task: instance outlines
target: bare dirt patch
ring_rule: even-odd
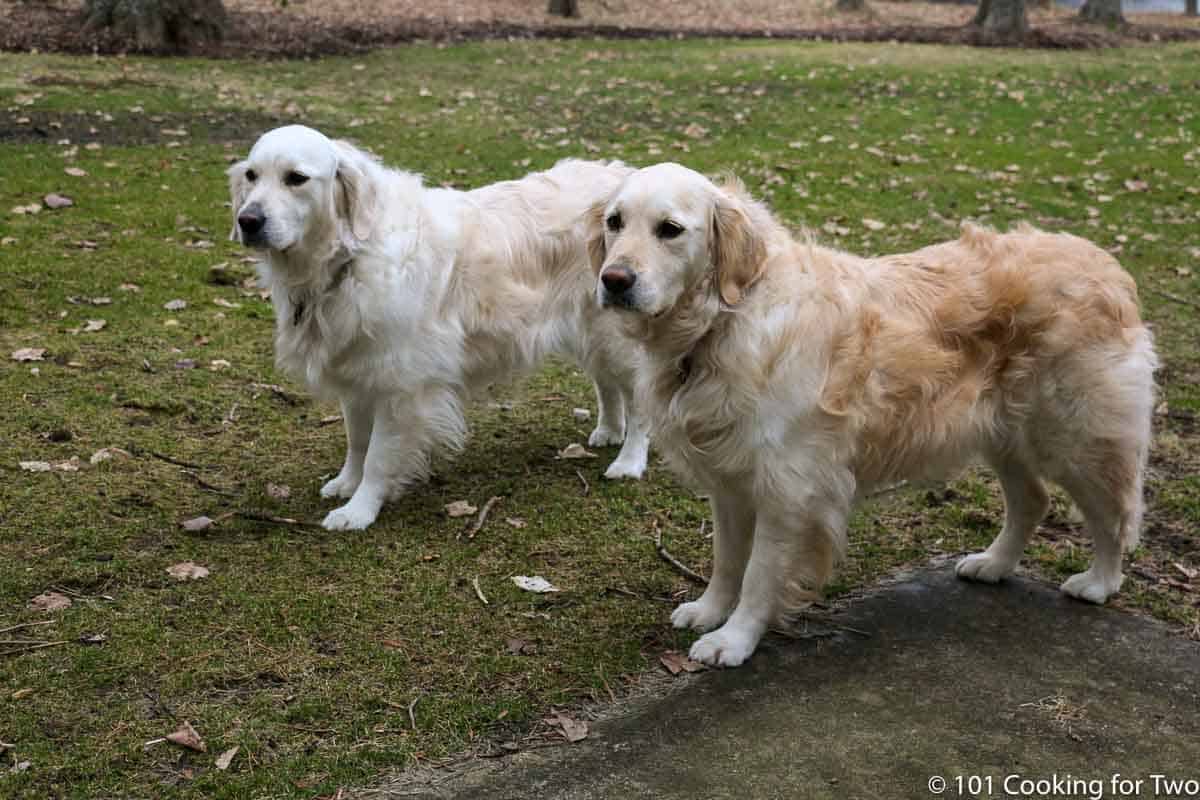
[[[446,41],[546,38],[597,38],[630,39],[719,37],[871,42],[876,41],[985,45],[992,44],[978,31],[965,27],[975,8],[960,4],[911,2],[873,2],[864,13],[840,13],[828,2],[785,3],[774,0],[701,0],[644,4],[626,0],[583,0],[582,19],[565,20],[547,15],[542,0],[496,0],[468,5],[444,0],[417,3],[410,0],[295,2],[283,6],[276,0],[227,0],[231,23],[225,41],[195,53],[208,56],[301,57],[354,53],[419,40]],[[79,2],[35,3],[0,1],[0,16],[10,22],[0,37],[0,49],[16,51],[38,50],[77,53],[116,53],[133,51],[132,44],[107,32],[83,32],[79,23]],[[1032,29],[1023,46],[1074,49],[1114,46],[1131,41],[1156,42],[1200,39],[1200,21],[1164,15],[1128,15],[1130,25],[1116,30],[1076,22],[1075,12],[1064,9],[1035,9],[1030,12]]]

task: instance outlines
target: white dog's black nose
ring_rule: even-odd
[[[248,206],[240,212],[237,219],[238,225],[242,232],[244,240],[248,242],[255,240],[261,234],[266,222],[266,216],[258,202]]]
[[[619,263],[606,267],[601,274],[601,281],[607,291],[614,295],[621,295],[629,291],[636,284],[637,274],[628,265]]]

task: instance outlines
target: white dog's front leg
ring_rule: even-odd
[[[676,628],[690,628],[702,631],[711,630],[725,621],[737,601],[754,539],[755,515],[751,498],[733,492],[717,490],[710,494],[714,520],[714,556],[712,576],[707,587],[699,599],[679,605],[671,615],[671,621]]]
[[[601,447],[619,444],[625,439],[626,433],[625,421],[626,417],[625,401],[620,386],[607,376],[604,380],[597,379],[594,383],[597,401],[597,425],[588,438],[589,447]]]
[[[649,438],[648,432],[630,393],[624,393],[623,398],[625,438],[621,451],[604,474],[606,478],[613,479],[628,478],[639,479],[644,475],[648,460]]]
[[[384,502],[404,487],[427,476],[432,449],[437,446],[456,451],[465,439],[466,429],[458,397],[451,389],[444,387],[426,387],[419,395],[406,398],[390,398],[377,403],[361,481],[348,503],[330,512],[322,523],[328,530],[355,530],[365,528],[374,522]]]
[[[359,400],[350,400],[343,398],[341,404],[347,441],[347,450],[344,464],[338,475],[324,484],[319,492],[325,498],[338,497],[348,498],[352,496],[362,480],[365,461],[374,424],[374,409],[370,403]]]

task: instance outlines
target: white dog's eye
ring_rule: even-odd
[[[303,174],[295,171],[291,171],[286,174],[285,179],[285,183],[289,186],[299,186],[305,183],[309,180],[309,176]]]
[[[660,223],[656,229],[656,234],[659,239],[674,239],[683,233],[684,229],[681,225],[669,220],[665,220]]]
[[[623,221],[621,215],[618,213],[612,213],[605,220],[607,229],[611,232],[618,232],[622,230],[623,226]]]
[[[247,170],[245,174],[246,181],[253,183],[257,178],[257,173],[253,170]]]

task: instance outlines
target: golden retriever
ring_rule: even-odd
[[[668,462],[710,495],[715,524],[713,578],[701,597],[674,610],[673,624],[708,631],[691,649],[691,658],[711,665],[738,666],[752,653],[766,628],[821,586],[844,550],[851,504],[874,486],[904,478],[937,477],[975,458],[994,467],[1004,491],[1005,526],[986,551],[962,558],[956,570],[964,578],[994,582],[1012,573],[1049,503],[1044,479],[1062,485],[1081,509],[1095,547],[1092,566],[1062,583],[1062,592],[1101,604],[1122,585],[1122,552],[1138,541],[1157,361],[1151,334],[1140,320],[1135,283],[1109,254],[1075,235],[1045,233],[1025,225],[1005,234],[966,224],[959,239],[906,254],[866,259],[794,238],[734,180],[718,185],[679,165],[662,164],[633,173],[587,217],[599,304],[618,310],[647,352],[637,378],[639,407]]]
[[[372,524],[385,500],[427,474],[433,451],[461,449],[467,432],[462,408],[472,394],[533,367],[551,352],[575,358],[596,381],[599,421],[589,440],[594,447],[625,442],[607,477],[640,477],[646,466],[648,441],[632,405],[632,367],[618,334],[620,326],[591,302],[593,278],[577,220],[590,205],[611,192],[630,169],[621,164],[565,160],[546,172],[465,192],[425,187],[417,175],[385,168],[366,152],[297,124],[267,132],[229,172],[234,220],[232,237],[265,252],[259,275],[270,290],[276,316],[275,344],[277,365],[321,395],[338,398],[342,407],[348,444],[344,467],[320,489],[323,496],[350,498],[323,519],[326,529],[360,529]]]

